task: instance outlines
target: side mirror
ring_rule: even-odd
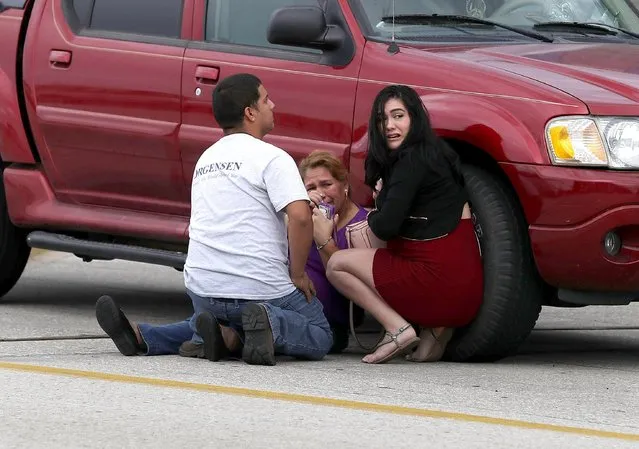
[[[321,8],[314,6],[291,6],[278,9],[272,13],[267,31],[267,39],[270,43],[283,45],[315,48],[329,50],[338,48],[343,42],[345,35],[342,29],[333,25],[327,25],[324,12]]]

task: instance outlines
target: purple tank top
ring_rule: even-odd
[[[319,252],[313,243],[306,265],[306,272],[316,288],[316,295],[323,305],[325,315],[331,326],[347,326],[349,318],[348,309],[348,300],[331,285],[326,276],[325,269],[320,256]],[[343,249],[348,249],[345,232],[345,227],[333,232],[333,237],[338,248]],[[348,224],[351,224],[365,219],[368,213],[366,209],[360,207],[356,215]]]

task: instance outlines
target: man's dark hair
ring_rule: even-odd
[[[241,127],[244,117],[244,112],[246,107],[256,106],[259,98],[259,86],[262,84],[259,78],[251,74],[243,73],[239,73],[228,77],[222,80],[214,89],[212,99],[214,116],[220,127],[224,130]]]

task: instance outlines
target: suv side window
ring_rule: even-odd
[[[77,19],[79,23],[79,28],[88,28],[90,22],[93,3],[93,0],[72,0],[73,10]]]
[[[80,28],[98,31],[103,31],[175,38],[180,38],[182,25],[183,0],[70,0]]]
[[[0,3],[3,7],[8,8],[17,8],[21,9],[25,6],[26,0],[2,0]],[[2,7],[0,7],[1,11]]]
[[[266,48],[286,49],[306,53],[322,53],[318,50],[270,44],[266,37],[269,19],[276,9],[287,6],[319,6],[318,0],[209,0],[207,4],[207,10],[205,34],[206,41]]]

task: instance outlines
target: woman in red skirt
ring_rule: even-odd
[[[418,94],[408,86],[395,85],[384,88],[375,99],[369,123],[369,149],[365,165],[366,183],[374,189],[376,207],[367,217],[372,233],[388,243],[385,249],[350,249],[337,252],[329,260],[327,270],[328,279],[339,291],[373,315],[385,327],[386,335],[374,352],[362,358],[365,363],[383,363],[405,353],[411,353],[407,358],[414,361],[435,361],[440,359],[455,327],[466,326],[477,314],[483,298],[483,271],[479,246],[475,235],[458,156],[446,143],[435,135],[425,108]],[[422,327],[419,337],[410,322]]]

